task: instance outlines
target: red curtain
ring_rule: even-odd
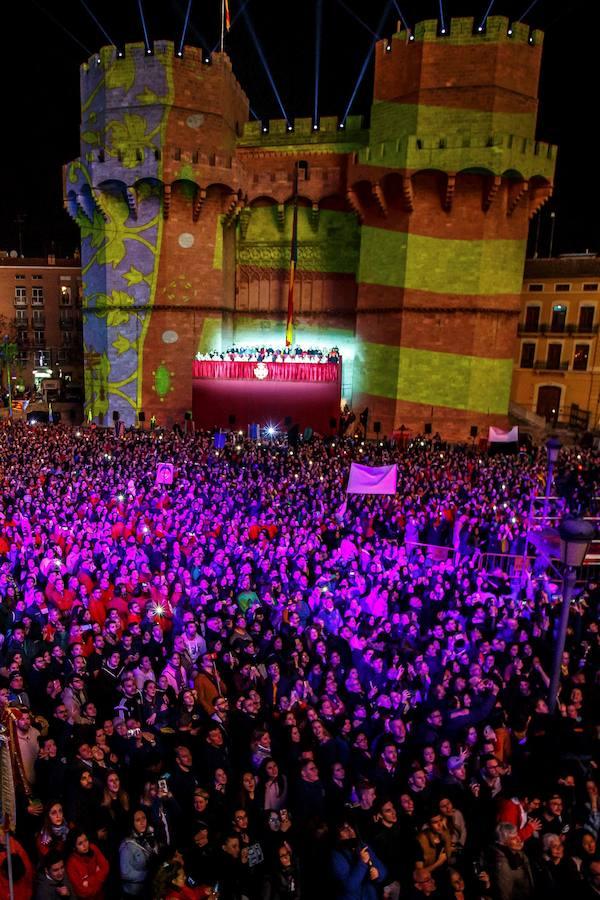
[[[307,382],[336,382],[340,376],[340,364],[334,363],[274,363],[270,362],[261,364],[255,361],[247,362],[238,361],[210,360],[200,361],[194,360],[193,365],[193,377],[197,379],[226,379],[261,381],[265,382],[274,381]],[[255,372],[259,368],[259,377]],[[260,375],[265,373],[266,368],[266,373],[262,379]]]

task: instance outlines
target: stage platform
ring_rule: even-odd
[[[272,362],[213,360],[194,360],[193,365],[193,414],[196,427],[203,428],[234,426],[243,428],[252,423],[284,427],[287,416],[302,429],[309,426],[319,433],[332,434],[331,419],[338,420],[340,409],[342,362]]]

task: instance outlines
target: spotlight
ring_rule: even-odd
[[[178,57],[182,57],[183,55],[182,51],[178,51],[177,54]]]
[[[263,124],[262,131],[263,133],[267,133],[268,131],[268,126],[264,125]]]
[[[319,127],[318,124],[314,124],[313,126],[313,130],[316,131],[320,128]]]
[[[507,32],[508,37],[513,35],[513,29],[511,28],[509,28]]]
[[[293,127],[289,122],[287,125],[287,131],[289,132],[293,131]]]
[[[96,64],[99,65],[101,64],[101,60],[98,56],[96,59]]]
[[[391,52],[392,48],[391,42],[388,42],[386,45],[386,52]]]
[[[209,64],[211,61],[210,57],[205,57],[204,59],[204,63],[207,64]]]
[[[274,436],[276,432],[276,428],[275,427],[271,425],[272,426],[267,426],[266,431],[267,435],[270,437]]]
[[[124,499],[124,495],[123,494],[119,494],[117,497],[117,498],[121,503]]]
[[[411,42],[415,40],[415,36],[412,34],[410,35],[409,36],[409,41],[411,41]]]
[[[479,33],[483,32],[483,26],[481,25],[479,26],[478,27],[478,31]]]
[[[146,55],[150,55],[152,54],[152,50],[150,48],[146,48]]]
[[[345,128],[345,124],[344,122],[340,122],[338,127],[339,127],[340,130],[343,130]]]
[[[444,35],[446,34],[446,29],[444,28],[441,29],[441,34]]]
[[[534,42],[534,40],[532,36],[530,36],[528,40],[529,44],[533,44]]]
[[[118,52],[117,50],[117,56],[118,58],[122,58],[124,55],[123,51],[119,50]]]
[[[153,610],[152,609],[152,614],[158,617],[159,617],[163,616],[165,611],[163,606],[159,605],[161,604],[156,604]]]

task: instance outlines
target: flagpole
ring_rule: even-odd
[[[223,54],[224,52],[224,44],[225,22],[225,0],[221,0],[221,21],[220,44],[220,53]]]
[[[298,254],[297,241],[298,203],[299,160],[294,165],[293,200],[292,238],[288,293],[288,304],[285,343],[285,347],[291,347],[293,342],[293,328],[294,294],[295,271],[297,264],[297,258]]]

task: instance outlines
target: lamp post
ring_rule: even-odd
[[[582,564],[585,558],[588,547],[595,534],[595,529],[591,522],[580,519],[564,519],[560,524],[558,530],[561,543],[561,559],[564,566],[562,584],[562,605],[558,632],[555,639],[555,649],[549,690],[548,701],[549,712],[553,713],[556,707],[562,660],[565,645],[571,600],[576,579],[576,568]]]
[[[545,495],[543,511],[544,520],[547,520],[549,499],[551,494],[553,479],[554,467],[558,459],[562,445],[560,440],[555,436],[551,436],[546,443],[547,459],[548,464],[545,491]]]

